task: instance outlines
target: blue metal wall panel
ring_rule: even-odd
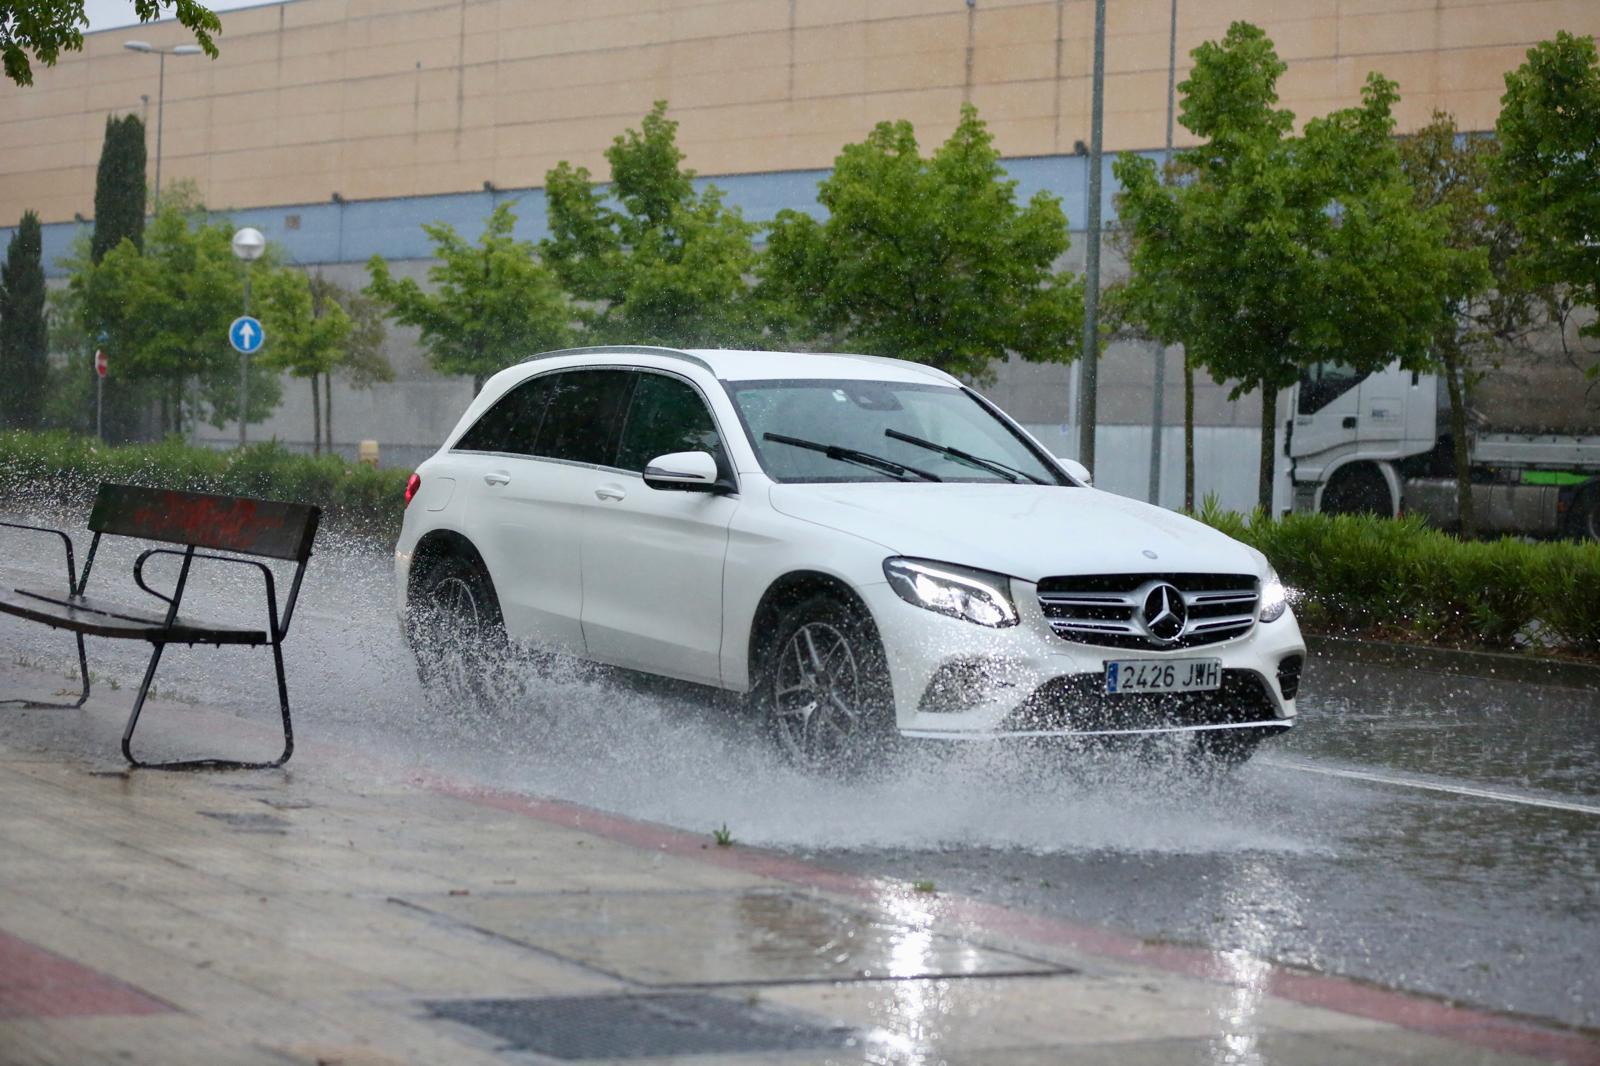
[[[497,202],[512,200],[518,217],[515,235],[536,242],[549,234],[543,189],[483,191],[366,201],[271,206],[218,213],[240,226],[253,226],[282,248],[291,262],[308,265],[343,262],[363,262],[375,255],[391,260],[429,259],[431,246],[421,224],[447,222],[470,241],[480,237],[484,220]],[[740,208],[747,220],[767,224],[784,208],[807,211],[819,217],[826,213],[816,201],[817,184],[829,174],[825,169],[721,176],[697,179],[697,187],[713,182],[724,191],[726,204]],[[1085,216],[1087,160],[1083,156],[1021,157],[1004,162],[1008,174],[1017,181],[1017,199],[1024,202],[1042,189],[1059,197],[1074,229],[1081,229]],[[76,231],[90,227],[76,223],[53,223],[42,227],[46,275],[56,278],[66,275],[59,261],[68,254]],[[1116,220],[1114,199],[1118,189],[1110,172],[1114,156],[1105,156],[1103,217],[1108,224]],[[0,250],[8,243],[16,227],[0,228]],[[298,229],[287,229],[288,216],[299,216]],[[1139,153],[1157,159],[1161,152]]]

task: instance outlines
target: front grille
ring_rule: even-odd
[[[1211,644],[1245,635],[1255,623],[1259,594],[1258,580],[1252,575],[1195,573],[1149,573],[1047,577],[1038,583],[1038,601],[1054,633],[1069,641],[1100,646],[1149,650],[1166,650]],[[1162,585],[1170,585],[1180,593],[1184,614],[1181,631],[1165,639],[1146,628],[1145,608],[1152,592]]]
[[[1052,678],[1037,689],[1002,723],[1001,731],[1113,731],[1227,725],[1276,720],[1277,709],[1263,676],[1251,670],[1224,669],[1220,689],[1204,692],[1153,694],[1107,694],[1103,674],[1078,674]]]

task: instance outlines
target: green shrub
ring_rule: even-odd
[[[1585,655],[1600,655],[1600,545],[1532,542],[1509,538],[1491,541],[1465,541],[1424,525],[1420,519],[1292,514],[1273,519],[1225,513],[1209,502],[1199,519],[1262,550],[1294,593],[1296,615],[1308,631],[1498,649],[1534,642]]]
[[[109,447],[92,438],[57,431],[44,433],[0,432],[0,498],[27,506],[88,503],[101,481],[269,498],[317,504],[325,509],[325,524],[346,531],[386,537],[396,534],[403,511],[403,490],[409,471],[371,468],[349,463],[337,456],[313,457],[289,452],[276,443],[261,443],[227,451],[193,447],[175,438],[152,444]]]

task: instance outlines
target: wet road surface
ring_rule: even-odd
[[[936,891],[990,900],[1156,939],[1187,943],[1594,1029],[1600,1021],[1600,693],[1320,662],[1307,670],[1299,727],[1231,778],[1206,779],[1184,772],[1181,752],[1106,753],[1068,758],[992,744],[914,752],[882,779],[845,785],[808,779],[779,765],[761,734],[722,703],[648,690],[573,666],[546,677],[508,679],[517,696],[495,714],[439,714],[424,701],[393,615],[389,559],[369,545],[324,536],[287,647],[298,735],[363,746],[461,780],[571,801],[707,834],[725,825],[736,842],[773,847],[847,870],[933,883]],[[271,716],[269,657],[259,652],[172,649],[163,662],[158,691]],[[259,610],[259,580],[233,567],[196,576],[192,594],[207,613],[248,619]],[[0,618],[0,645],[12,660],[69,671],[70,643],[59,634]],[[62,582],[59,546],[8,534],[1,578],[37,587]],[[91,640],[90,653],[102,695],[115,683],[130,697],[143,665],[142,646]],[[136,547],[107,541],[96,564],[95,587],[138,602],[128,576]]]

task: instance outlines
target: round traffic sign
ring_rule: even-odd
[[[234,349],[242,354],[252,354],[260,348],[264,340],[264,333],[260,321],[251,316],[240,316],[230,324],[228,334],[230,343]]]

